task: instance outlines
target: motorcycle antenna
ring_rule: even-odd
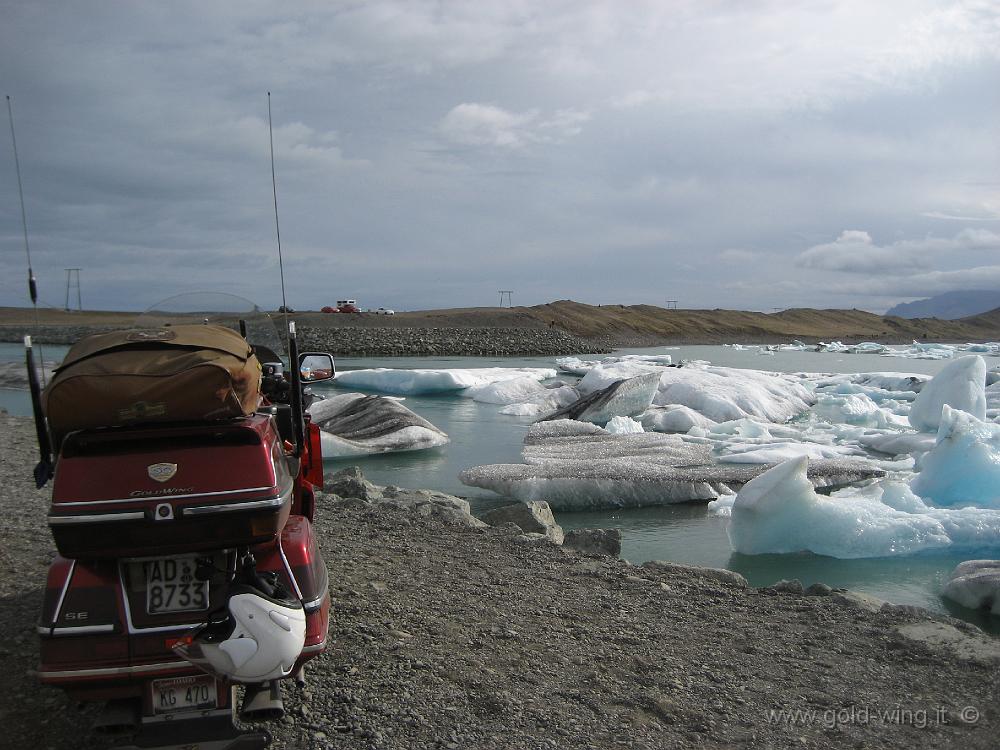
[[[22,221],[24,244],[28,267],[28,280],[29,294],[34,310],[35,329],[38,330],[40,326],[38,314],[37,297],[37,286],[32,267],[25,208],[15,131],[11,97],[6,94],[6,101],[13,147]],[[39,346],[39,355],[42,362],[41,373],[41,386],[45,388],[44,357],[40,344]]]
[[[302,399],[301,376],[298,359],[299,358],[295,326],[294,321],[289,323],[289,314],[285,291],[277,202],[275,170],[274,163],[273,130],[271,108],[271,96],[268,90],[268,120],[273,199],[282,296],[282,310],[285,324],[286,344],[288,352],[291,380],[291,402],[293,422],[295,433],[294,455],[301,455],[305,432],[305,425],[302,413]]]
[[[275,168],[274,161],[273,132],[271,108],[271,95],[269,91],[267,92],[268,110],[268,118],[270,153],[272,180],[272,189],[279,265],[282,299],[282,310],[284,317],[286,336],[288,335],[288,308],[286,298],[281,244],[280,237],[280,231],[277,202]]]

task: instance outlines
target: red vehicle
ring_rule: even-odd
[[[329,306],[324,306],[321,310],[322,313],[336,313],[340,311],[337,308]]]
[[[324,482],[319,432],[304,410],[311,394],[302,386],[302,370],[312,383],[335,371],[330,354],[297,352],[293,322],[288,337],[288,360],[298,365],[287,374],[276,337],[264,342],[254,336],[271,324],[238,319],[242,335],[224,331],[262,364],[254,405],[235,416],[173,419],[152,400],[118,411],[113,423],[68,430],[56,418],[59,371],[41,394],[28,340],[28,367],[42,460],[34,473],[39,484],[54,479],[49,522],[59,553],[49,570],[38,633],[41,641],[40,681],[67,691],[77,701],[106,703],[96,728],[124,732],[131,747],[251,748],[267,746],[267,732],[244,733],[234,727],[236,683],[246,686],[240,716],[254,721],[282,715],[280,680],[304,681],[304,664],[326,648],[330,605],[327,572],[312,529],[316,491]],[[111,353],[136,358],[153,348],[158,356],[192,356],[184,337],[197,326],[168,323],[159,312],[142,320],[123,346],[110,348]],[[110,350],[89,348],[85,340],[72,349],[60,369],[82,365]],[[191,368],[195,378],[209,378],[209,365]],[[195,319],[207,321],[206,304],[198,303]],[[82,382],[83,374],[62,381]]]
[[[349,299],[347,300],[341,300],[336,302],[338,312],[343,313],[360,313],[361,311],[357,306],[356,300]]]

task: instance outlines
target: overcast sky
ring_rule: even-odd
[[[0,2],[0,91],[13,99],[33,261],[44,303],[63,306],[66,267],[80,267],[84,307],[140,309],[173,293],[208,289],[240,294],[272,308],[280,303],[268,147],[266,91],[272,91],[278,200],[289,304],[312,309],[351,296],[364,306],[406,309],[497,305],[499,288],[512,290],[515,305],[569,298],[588,303],[651,303],[706,308],[856,307],[881,312],[892,304],[955,289],[1000,289],[1000,3],[843,0],[816,2],[625,0],[269,2]],[[0,153],[0,305],[27,305],[24,251],[11,144],[5,120]]]

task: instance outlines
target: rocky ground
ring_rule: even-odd
[[[612,351],[606,342],[597,343],[582,339],[555,328],[541,327],[412,327],[384,326],[311,327],[299,325],[299,350],[325,351],[341,357],[457,356],[554,356]],[[115,326],[43,326],[38,329],[28,326],[0,326],[0,341],[21,342],[26,334],[38,341],[51,344],[72,344],[86,335],[114,330]]]
[[[316,522],[329,568],[333,601],[329,650],[310,664],[306,688],[285,687],[286,718],[268,725],[276,748],[416,748],[927,747],[994,748],[1000,724],[1000,645],[962,622],[819,587],[807,594],[793,584],[763,589],[751,589],[735,574],[652,563],[637,567],[609,556],[589,556],[554,543],[556,534],[526,534],[509,522],[489,527],[468,515],[462,501],[433,493],[374,488],[358,478],[340,476],[321,500]],[[0,629],[0,669],[6,678],[0,704],[7,748],[95,748],[107,742],[87,734],[91,712],[78,710],[58,692],[37,684],[35,627],[44,573],[52,548],[45,522],[47,492],[34,490],[29,476],[34,457],[29,421],[0,415],[4,453],[0,462]]]

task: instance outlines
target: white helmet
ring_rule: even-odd
[[[174,651],[206,672],[240,683],[259,683],[288,676],[301,653],[305,641],[306,619],[301,603],[292,597],[271,597],[255,586],[241,585],[233,587],[221,617],[210,621],[173,647]],[[280,589],[276,594],[287,593]]]

